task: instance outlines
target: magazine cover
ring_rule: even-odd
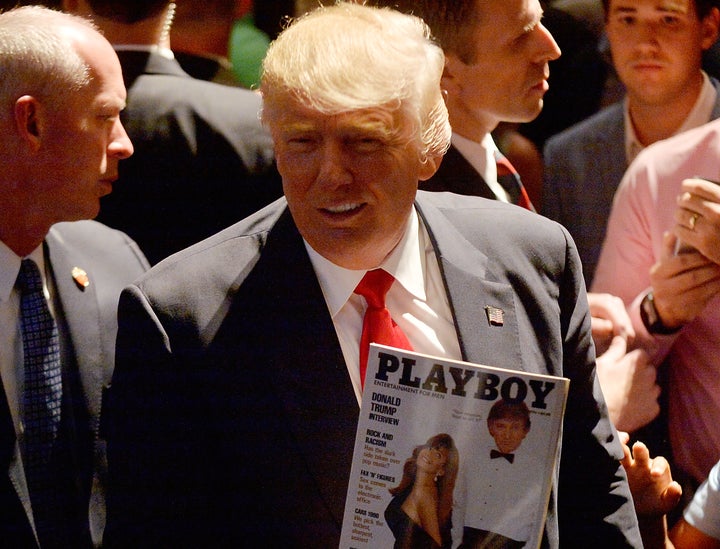
[[[409,548],[540,547],[559,444],[569,379],[502,369],[433,357],[380,345],[371,344],[340,544],[340,548]]]

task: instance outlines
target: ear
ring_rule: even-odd
[[[20,139],[24,142],[35,152],[40,148],[43,136],[44,126],[44,114],[42,104],[34,97],[26,95],[16,100],[14,107],[14,114],[16,127]]]
[[[703,51],[707,50],[717,41],[720,27],[720,11],[717,7],[713,7],[708,14],[702,21],[702,49]]]
[[[457,95],[460,90],[461,80],[459,75],[461,67],[465,64],[453,53],[446,53],[445,62],[443,73],[441,77],[441,88],[446,94],[453,95]]]
[[[420,167],[419,174],[418,173],[419,180],[424,181],[431,178],[435,174],[439,167],[443,157],[441,156],[435,156],[431,157],[429,156],[426,160]]]

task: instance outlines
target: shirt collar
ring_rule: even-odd
[[[671,135],[675,135],[704,124],[710,120],[717,98],[717,92],[714,86],[705,72],[701,71],[703,79],[701,90],[695,104],[681,126]],[[645,148],[639,141],[630,117],[628,101],[626,96],[624,103],[625,145],[626,156],[628,165],[632,162],[639,153]]]
[[[483,179],[498,200],[509,202],[509,198],[506,192],[498,182],[497,177],[497,169],[495,153],[499,150],[490,133],[486,134],[480,142],[474,141],[453,132],[451,140],[452,144],[458,151]]]
[[[8,300],[15,285],[20,269],[22,258],[16,255],[4,242],[0,241],[0,303]],[[37,264],[44,281],[45,279],[43,245],[41,244],[26,257],[34,260]]]
[[[412,295],[421,300],[426,300],[423,272],[423,258],[424,250],[421,246],[419,231],[419,219],[414,207],[410,213],[404,234],[400,241],[378,268],[382,268],[394,276],[397,281]],[[346,269],[333,263],[314,250],[306,241],[306,247],[332,317],[336,315],[352,295],[357,285],[367,271]]]

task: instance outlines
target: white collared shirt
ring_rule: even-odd
[[[379,266],[394,276],[398,283],[391,287],[386,297],[386,304],[393,319],[404,332],[415,351],[422,353],[461,360],[461,353],[452,315],[435,253],[426,230],[413,207],[404,235],[400,242]],[[337,266],[319,254],[306,242],[307,249],[333,321],[354,390],[359,404],[362,396],[359,367],[359,346],[366,303],[364,298],[354,293],[355,288],[365,274],[366,270],[351,270]]]
[[[700,126],[710,121],[717,98],[717,92],[706,73],[701,70],[703,78],[702,88],[694,106],[683,123],[672,135],[675,135]],[[628,100],[626,96],[624,103],[625,148],[628,167],[644,147],[638,139],[632,123],[629,111]]]
[[[0,240],[0,373],[2,380],[16,433],[22,432],[20,410],[22,392],[24,384],[23,349],[20,321],[20,292],[15,286],[20,269],[22,259],[18,256]],[[35,261],[43,279],[43,289],[47,300],[51,303],[42,244],[26,257]],[[51,314],[54,309],[50,306]]]
[[[490,133],[486,134],[482,141],[479,143],[452,132],[451,143],[459,152],[483,178],[497,199],[506,203],[510,202],[509,196],[503,187],[498,183],[497,176],[497,168],[495,156],[495,152],[499,150]]]

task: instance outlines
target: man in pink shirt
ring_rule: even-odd
[[[720,455],[720,342],[720,186],[698,178],[720,181],[720,119],[653,145],[642,152],[628,169],[616,194],[605,240],[592,288],[596,292],[608,292],[619,296],[627,306],[637,334],[636,342],[648,351],[657,366],[666,359],[669,366],[668,401],[670,442],[676,467],[699,483],[703,481]],[[674,253],[679,239],[684,244],[682,253]]]

